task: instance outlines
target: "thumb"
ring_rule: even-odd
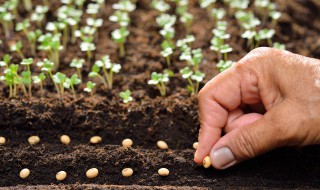
[[[268,112],[262,117],[254,122],[245,126],[240,126],[233,130],[228,133],[218,140],[211,150],[210,155],[211,160],[213,166],[217,169],[224,169],[234,165],[247,159],[255,157],[261,154],[271,150],[282,145],[284,141],[283,139],[284,135],[282,133],[287,130],[278,130],[286,126],[279,124],[275,124],[274,120],[278,120],[279,110],[278,112],[276,107]]]

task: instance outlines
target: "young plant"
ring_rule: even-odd
[[[93,90],[96,86],[96,83],[94,83],[90,81],[89,80],[86,84],[86,88],[84,88],[84,91],[90,93],[91,97],[93,94]]]
[[[53,75],[52,80],[53,78],[53,81],[59,89],[59,95],[61,99],[64,94],[64,90],[65,88],[64,83],[65,83],[67,79],[66,75],[60,72],[57,72],[57,73]]]
[[[126,91],[122,92],[120,92],[119,96],[120,96],[125,104],[126,104],[134,99],[131,97],[131,92],[128,88]]]
[[[120,64],[112,63],[108,55],[101,57],[101,60],[96,61],[95,64],[97,66],[102,69],[103,72],[108,85],[108,88],[111,89],[112,89],[113,83],[113,77],[114,73],[119,73],[120,69],[121,69],[121,65]]]
[[[21,65],[25,65],[27,67],[27,71],[24,71],[20,74],[22,75],[23,83],[24,84],[28,86],[28,90],[29,96],[30,97],[32,96],[31,85],[32,84],[31,75],[30,65],[33,63],[33,59],[31,58],[27,59],[23,59],[21,63]]]
[[[218,70],[221,72],[222,72],[231,67],[234,63],[234,62],[229,60],[225,61],[226,60],[220,60],[218,64],[217,65]]]
[[[166,60],[166,62],[169,69],[171,65],[171,61],[170,57],[173,53],[173,49],[171,47],[167,47],[167,48],[160,52],[160,53]]]
[[[162,13],[165,12],[170,9],[170,5],[168,4],[163,0],[152,0],[151,5],[151,7],[157,10]]]
[[[211,13],[209,12],[213,9],[215,2],[216,4],[216,0],[200,0],[199,3],[200,3],[200,7],[204,9],[206,9],[207,13]]]
[[[164,28],[170,28],[175,24],[176,20],[176,16],[174,15],[164,14],[162,14],[156,18],[156,21],[159,27]]]
[[[93,64],[91,71],[88,75],[90,78],[96,78],[96,77],[100,79],[106,88],[108,88],[108,85],[104,77],[103,76],[99,74],[101,69],[100,68],[100,67],[95,64],[94,66]],[[88,88],[88,83],[87,86]]]
[[[122,27],[122,28],[114,30],[111,35],[112,35],[112,39],[118,44],[119,48],[119,53],[120,57],[124,57],[126,52],[125,51],[124,43],[126,42],[126,38],[129,34],[129,31],[124,27]]]
[[[76,85],[80,84],[81,82],[81,80],[79,79],[77,74],[74,74],[70,77],[72,78],[66,78],[66,79],[63,84],[64,87],[68,89],[71,87],[72,92],[75,100],[76,98],[76,93],[74,87]]]
[[[123,12],[131,12],[135,10],[136,9],[136,5],[129,0],[122,0],[120,1],[118,2],[120,3],[113,4],[112,8],[116,10],[119,10]]]
[[[41,96],[43,96],[43,82],[46,78],[45,74],[44,73],[40,73],[39,76],[32,76],[33,83],[35,84],[39,84],[40,86]]]
[[[39,28],[42,28],[42,21],[44,21],[46,17],[45,16],[46,12],[47,13],[49,9],[49,7],[40,5],[37,5],[34,12],[33,11],[30,17],[30,20],[36,22]]]
[[[226,13],[225,9],[221,8],[215,8],[211,10],[211,14],[215,21],[221,20],[225,15]]]
[[[75,31],[75,35],[78,37],[80,37],[82,41],[80,45],[81,52],[82,51],[87,52],[87,56],[89,60],[92,58],[92,50],[93,52],[96,48],[96,47],[93,41],[94,41],[94,37],[93,36],[96,31],[96,29],[92,27],[86,26],[84,27],[82,27],[81,30],[79,30]]]
[[[276,11],[272,11],[269,13],[269,17],[273,20],[272,21],[271,25],[274,27],[275,27],[278,21],[278,20],[281,16],[282,15],[281,12]]]
[[[247,30],[255,30],[255,28],[261,24],[261,21],[257,18],[256,18],[252,12],[238,11],[235,14],[235,16],[239,23],[242,29]]]
[[[269,46],[272,47],[272,37],[274,36],[275,32],[275,30],[273,29],[263,29],[259,31],[255,36],[256,43],[256,47],[260,47],[259,46],[261,40],[265,40],[266,39],[268,43]]]
[[[63,47],[61,44],[60,40],[61,34],[59,33],[53,35],[52,33],[47,33],[42,35],[38,38],[38,42],[40,42],[40,44],[38,47],[39,50],[41,50],[45,51],[51,61],[54,62],[54,70],[57,70],[59,67],[60,63],[59,59],[60,61],[59,51],[63,49]]]
[[[255,37],[257,33],[255,32],[257,31],[246,30],[241,36],[242,38],[247,39],[247,45],[251,48],[249,49],[253,49],[255,47],[254,42]]]
[[[37,30],[28,32],[28,36],[27,36],[29,43],[29,47],[30,45],[32,55],[35,55],[36,49],[36,45],[38,38],[42,35],[42,31],[38,29]]]
[[[166,84],[169,80],[169,75],[166,73],[162,73],[152,72],[151,75],[151,80],[148,81],[148,84],[151,85],[155,85],[157,86],[159,91],[160,91],[161,96],[166,96],[166,89],[165,82]]]
[[[126,27],[130,24],[130,20],[131,21],[128,13],[127,12],[123,12],[118,10],[114,12],[114,14],[109,17],[109,19],[110,21],[118,23],[120,26],[121,27]]]
[[[0,22],[2,25],[4,30],[5,36],[6,38],[10,38],[12,37],[14,33],[13,28],[13,24],[14,16],[5,6],[1,6],[0,9]]]
[[[40,67],[42,72],[44,72],[48,73],[48,74],[52,81],[58,94],[60,95],[60,91],[58,86],[55,82],[53,76],[52,71],[54,67],[54,63],[51,61],[47,59],[45,59],[42,61],[37,62],[37,66]]]
[[[25,59],[25,57],[21,50],[23,46],[21,41],[19,41],[10,45],[10,51],[15,52],[17,52],[21,59]]]
[[[25,20],[22,21],[24,22],[17,23],[16,28],[15,26],[15,30],[19,32],[19,31],[23,31],[26,36],[28,36],[29,32],[28,29],[30,26],[30,24],[29,19],[25,19]]]
[[[82,80],[82,77],[81,70],[85,61],[84,59],[73,59],[70,64],[70,67],[76,68],[77,69],[77,73],[79,77],[80,80]]]
[[[187,12],[186,12],[184,13],[180,16],[180,23],[181,21],[184,25],[186,29],[188,35],[190,32],[193,19],[193,15]]]
[[[281,50],[285,50],[286,49],[286,45],[285,44],[281,44],[278,42],[274,42],[273,44],[273,48],[280,49]]]

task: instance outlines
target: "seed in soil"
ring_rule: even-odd
[[[64,171],[60,171],[56,174],[56,178],[58,181],[62,181],[66,179],[67,175],[68,174]]]
[[[161,168],[158,170],[158,174],[161,176],[168,176],[170,172],[169,171],[167,168]]]
[[[0,145],[4,145],[6,143],[6,139],[4,137],[0,137]]]
[[[28,138],[28,141],[30,145],[34,145],[39,143],[40,142],[40,138],[37,136],[32,136]]]
[[[133,175],[133,169],[129,168],[126,168],[122,170],[122,175],[125,177],[129,177]]]
[[[90,143],[94,144],[97,144],[101,142],[102,140],[103,139],[99,136],[93,136],[92,138],[91,136]]]
[[[198,147],[198,142],[194,142],[196,143],[193,143],[193,148],[196,150]]]
[[[67,145],[71,142],[70,137],[66,135],[62,135],[60,138],[60,140],[63,144]]]
[[[122,146],[125,147],[131,147],[133,145],[133,141],[132,140],[127,138],[128,139],[124,139],[122,142]]]
[[[209,168],[211,165],[211,161],[209,156],[206,156],[203,160],[203,165],[205,168]]]
[[[99,173],[98,169],[96,168],[92,168],[90,169],[86,172],[86,176],[91,179],[97,177]]]
[[[20,178],[24,179],[28,177],[30,174],[30,170],[26,168],[24,170],[23,168],[20,172]]]
[[[166,142],[162,141],[158,141],[157,144],[157,146],[161,149],[168,149],[169,148]]]

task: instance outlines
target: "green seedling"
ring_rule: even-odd
[[[3,67],[8,68],[9,67],[9,63],[11,58],[9,54],[5,54],[2,61],[0,61],[0,66]]]
[[[30,23],[28,19],[24,19],[26,20],[23,20],[23,22],[17,23],[16,28],[15,26],[15,30],[19,32],[19,31],[23,31],[26,36],[30,35],[29,34],[28,29],[30,27]]]
[[[129,34],[129,32],[126,28],[122,27],[122,28],[114,30],[111,35],[112,35],[112,39],[118,44],[119,48],[119,53],[120,57],[124,57],[126,52],[125,51],[124,43],[126,42],[126,39]]]
[[[286,49],[286,45],[285,44],[281,44],[278,42],[274,42],[273,44],[273,48],[280,49],[281,50],[285,50]]]
[[[180,73],[184,79],[188,80],[189,84],[187,87],[188,91],[192,94],[190,95],[197,95],[199,90],[199,85],[201,81],[202,81],[205,76],[205,74],[199,71],[196,71],[195,73],[188,67],[183,68],[185,69],[180,70]],[[195,85],[193,81],[197,82],[195,83]]]
[[[37,5],[34,12],[33,11],[30,17],[30,20],[36,22],[39,28],[42,28],[42,20],[43,22],[46,17],[45,18],[45,14],[48,12],[49,8],[47,6]]]
[[[156,18],[156,21],[159,27],[164,28],[170,28],[175,24],[176,20],[176,16],[174,15],[164,14],[162,14]]]
[[[260,41],[263,40],[267,40],[268,44],[268,45],[272,47],[273,43],[272,45],[272,37],[274,36],[275,32],[275,30],[273,29],[263,29],[259,31],[255,36],[256,43],[256,47],[259,47]]]
[[[41,50],[45,51],[51,61],[54,62],[54,70],[57,70],[59,67],[60,61],[59,63],[60,58],[59,55],[59,51],[63,49],[63,47],[60,42],[60,40],[61,34],[59,33],[53,35],[52,33],[47,33],[40,36],[39,35],[38,41],[40,44],[38,47],[39,50]]]
[[[43,96],[43,82],[46,78],[45,74],[44,73],[40,73],[39,76],[32,76],[33,83],[35,84],[39,84],[40,86],[41,96]]]
[[[25,65],[27,67],[27,71],[23,71],[22,74],[23,83],[28,86],[29,97],[33,96],[32,95],[31,88],[31,73],[30,66],[33,62],[33,59],[31,58],[27,59],[23,59],[21,63],[21,65]]]
[[[93,27],[96,31],[97,29],[97,28],[101,27],[103,24],[103,19],[100,18],[96,19],[91,18],[87,18],[86,21],[88,26]]]
[[[83,51],[87,53],[88,60],[91,60],[92,56],[92,50],[93,52],[96,48],[95,44],[93,42],[94,38],[92,37],[89,37],[81,39],[83,40],[80,45],[81,52],[82,51]]]
[[[81,82],[81,80],[79,79],[77,74],[74,74],[70,77],[72,78],[66,78],[66,79],[63,84],[64,87],[68,89],[71,88],[73,95],[74,99],[76,99],[76,93],[74,87],[76,85],[80,84]]]
[[[122,92],[120,92],[119,96],[120,96],[125,104],[130,103],[128,102],[133,101],[133,98],[131,96],[131,92],[128,88],[126,91]]]
[[[64,83],[65,83],[67,79],[66,75],[60,72],[57,72],[57,73],[53,75],[53,81],[59,89],[59,93],[60,91],[59,95],[61,99],[64,94],[64,90],[65,88]]]
[[[233,12],[239,10],[244,10],[248,8],[250,1],[248,0],[233,0],[229,2],[229,6],[231,10],[231,12]]]
[[[125,12],[131,12],[135,10],[136,9],[136,5],[134,4],[129,0],[123,0],[119,1],[119,3],[113,4],[112,8],[116,10],[119,10]]]
[[[110,21],[118,23],[121,27],[126,27],[130,24],[130,20],[131,21],[128,13],[127,12],[123,12],[118,10],[114,12],[114,14],[109,17],[109,19]]]
[[[14,33],[13,28],[13,24],[14,16],[5,6],[1,6],[0,9],[0,22],[2,25],[5,33],[5,37],[7,38],[11,38],[12,37]]]
[[[224,40],[218,37],[215,37],[211,40],[211,44],[210,49],[217,52],[218,56],[219,59],[221,59],[222,55],[221,57],[222,53],[224,55],[224,59],[227,60],[227,53],[231,52],[233,49],[228,44],[224,44]]]
[[[193,15],[187,12],[185,13],[180,16],[180,23],[181,21],[184,25],[186,29],[188,35],[190,32],[191,28],[190,28],[192,24],[193,19]]]
[[[226,60],[220,60],[218,64],[217,65],[218,70],[221,72],[222,72],[231,67],[234,63],[234,62],[229,60],[225,61]]]
[[[166,73],[162,73],[152,72],[151,75],[151,80],[148,81],[148,84],[151,85],[156,85],[158,88],[160,92],[161,96],[166,96],[166,89],[165,82],[166,84],[169,80],[169,75]]]
[[[91,97],[93,94],[93,90],[96,86],[96,83],[94,83],[90,81],[89,80],[86,84],[86,88],[85,86],[84,91],[90,93]]]
[[[92,3],[88,4],[86,11],[87,14],[91,16],[91,18],[96,18],[96,17],[99,12],[101,6],[100,5],[100,4],[99,4]]]
[[[173,53],[173,49],[171,47],[167,47],[167,48],[160,52],[160,53],[166,60],[166,61],[168,68],[171,66],[171,61],[170,57]]]
[[[211,10],[211,14],[215,21],[217,21],[223,19],[223,18],[226,14],[226,13],[225,9],[221,8],[215,8]]]
[[[112,63],[108,55],[105,56],[101,58],[102,59],[95,62],[95,65],[102,69],[103,72],[108,85],[108,88],[111,89],[112,89],[113,83],[113,77],[114,73],[119,73],[120,69],[121,71],[121,66],[120,64]]]
[[[256,35],[257,35],[256,31],[246,30],[241,36],[242,38],[247,39],[247,44],[250,48],[251,49],[255,48],[254,47],[254,40]]]
[[[70,67],[76,68],[77,69],[77,73],[79,77],[80,80],[82,80],[82,76],[81,71],[82,68],[84,63],[85,63],[85,60],[83,59],[73,59],[70,64]]]
[[[152,0],[151,5],[151,7],[157,10],[162,13],[165,12],[170,9],[170,5],[168,4],[163,0]]]
[[[35,55],[36,49],[36,45],[38,38],[42,35],[42,31],[38,29],[34,31],[29,31],[28,34],[28,36],[27,36],[31,50],[32,55]]]
[[[22,50],[22,48],[23,46],[21,41],[19,41],[15,43],[10,45],[10,51],[15,52],[17,52],[21,59],[25,59],[25,57],[21,50]]]
[[[235,14],[235,16],[239,23],[242,29],[247,30],[255,30],[255,28],[261,24],[261,21],[257,18],[256,18],[252,12],[238,11]]]
[[[216,0],[200,0],[199,3],[200,3],[200,7],[204,9],[206,9],[207,13],[210,14],[210,12],[213,8],[216,2]]]
[[[168,42],[172,43],[172,39],[173,39],[175,35],[175,31],[174,29],[170,27],[167,27],[163,29],[160,31],[160,33],[166,41],[170,41]]]
[[[282,15],[281,12],[275,11],[271,11],[269,14],[269,16],[272,20],[272,26],[275,27],[278,21],[278,20],[281,16]]]
[[[42,72],[44,72],[48,73],[48,74],[52,81],[58,94],[60,95],[60,91],[58,86],[55,82],[53,76],[52,71],[54,68],[54,63],[51,61],[47,59],[45,59],[42,61],[37,62],[37,66],[40,67]]]
[[[26,96],[27,96],[27,92],[25,87],[23,83],[23,80],[18,74],[19,65],[14,64],[10,64],[10,65],[6,70],[5,68],[4,74],[5,74],[4,78],[2,77],[6,82],[9,87],[9,97],[16,97],[17,93],[18,87],[21,87],[25,95]]]
[[[96,78],[96,77],[100,79],[104,85],[106,89],[107,88],[108,90],[108,85],[105,79],[102,75],[99,74],[101,70],[101,68],[95,64],[92,66],[91,72],[87,75],[92,78]]]

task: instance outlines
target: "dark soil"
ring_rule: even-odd
[[[111,56],[112,61],[122,64],[123,70],[116,76],[113,90],[107,90],[101,85],[92,97],[82,92],[83,86],[78,87],[78,99],[74,101],[68,93],[63,100],[57,98],[51,83],[47,82],[44,97],[40,99],[40,92],[34,92],[34,98],[0,99],[0,136],[6,137],[8,141],[5,146],[0,146],[0,187],[16,189],[25,189],[27,184],[31,189],[143,189],[151,188],[158,189],[181,189],[212,188],[216,189],[237,188],[291,188],[304,189],[320,187],[320,150],[318,145],[302,148],[282,148],[256,158],[224,171],[219,171],[212,168],[206,169],[194,163],[192,144],[196,141],[199,125],[197,111],[197,102],[195,97],[190,97],[185,89],[186,83],[176,74],[170,81],[168,88],[168,97],[162,98],[156,89],[147,85],[151,71],[160,71],[167,66],[159,53],[161,40],[155,20],[158,13],[149,7],[149,0],[138,0],[137,9],[131,14],[132,22],[129,29],[131,33],[126,44],[127,56],[122,59],[118,58],[117,46],[110,38],[110,32],[118,26],[106,19],[112,14],[111,5],[117,1],[108,0],[104,10],[99,16],[105,20],[96,40],[97,49],[91,62],[87,62],[82,75],[86,76],[95,60],[106,54]],[[286,44],[289,51],[320,59],[320,6],[317,0],[303,0],[285,1],[277,0],[278,8],[283,14],[277,26],[274,40]],[[215,65],[218,56],[209,49],[213,25],[205,11],[201,9],[196,1],[190,1],[190,11],[196,17],[191,31],[197,38],[192,48],[203,48],[204,60],[201,64],[201,70],[206,72],[206,81],[218,74]],[[246,46],[246,42],[239,37],[239,30],[235,19],[230,16],[226,18],[230,26],[228,32],[233,36],[229,42],[234,50],[229,57],[236,62],[250,50]],[[65,73],[75,72],[67,66],[73,57],[86,57],[79,49],[79,44],[69,44],[67,51],[62,52],[61,71]],[[127,105],[121,103],[118,93],[129,88],[133,93],[134,102]],[[99,176],[94,179],[86,179],[85,174],[86,170],[93,167],[99,168]],[[172,70],[176,72],[186,64],[178,60],[179,52],[175,52]],[[29,146],[27,140],[30,135],[40,135],[41,145]],[[159,139],[168,142],[170,151],[157,150],[156,143]],[[61,183],[55,179],[55,174],[62,169],[68,173],[67,179]],[[30,177],[24,180],[19,178],[19,170],[26,167],[32,171]],[[64,134],[70,135],[72,141],[68,147],[60,144],[59,137]],[[102,143],[94,146],[89,144],[89,138],[94,135],[100,135],[103,139]],[[123,148],[119,146],[124,138],[131,138],[134,142],[133,148]],[[126,167],[133,167],[134,175],[129,178],[122,177],[121,170]],[[167,167],[171,171],[169,177],[160,177],[156,171],[162,167]],[[9,52],[7,44],[12,40],[3,39],[5,43],[0,48],[0,57]],[[181,24],[176,24],[177,40],[186,34]],[[23,35],[18,34],[13,38],[24,40],[24,53],[29,56],[27,42]],[[8,88],[1,86],[3,90],[1,96],[8,97]],[[55,0],[51,8],[53,11],[60,4]],[[48,20],[54,20],[54,15],[51,11],[48,15]],[[36,60],[46,56],[38,52]],[[16,54],[12,54],[16,63],[20,60]],[[0,36],[4,35],[1,27]],[[270,27],[267,23],[262,27]],[[35,66],[32,71],[37,72]],[[22,11],[22,15],[28,14]]]

